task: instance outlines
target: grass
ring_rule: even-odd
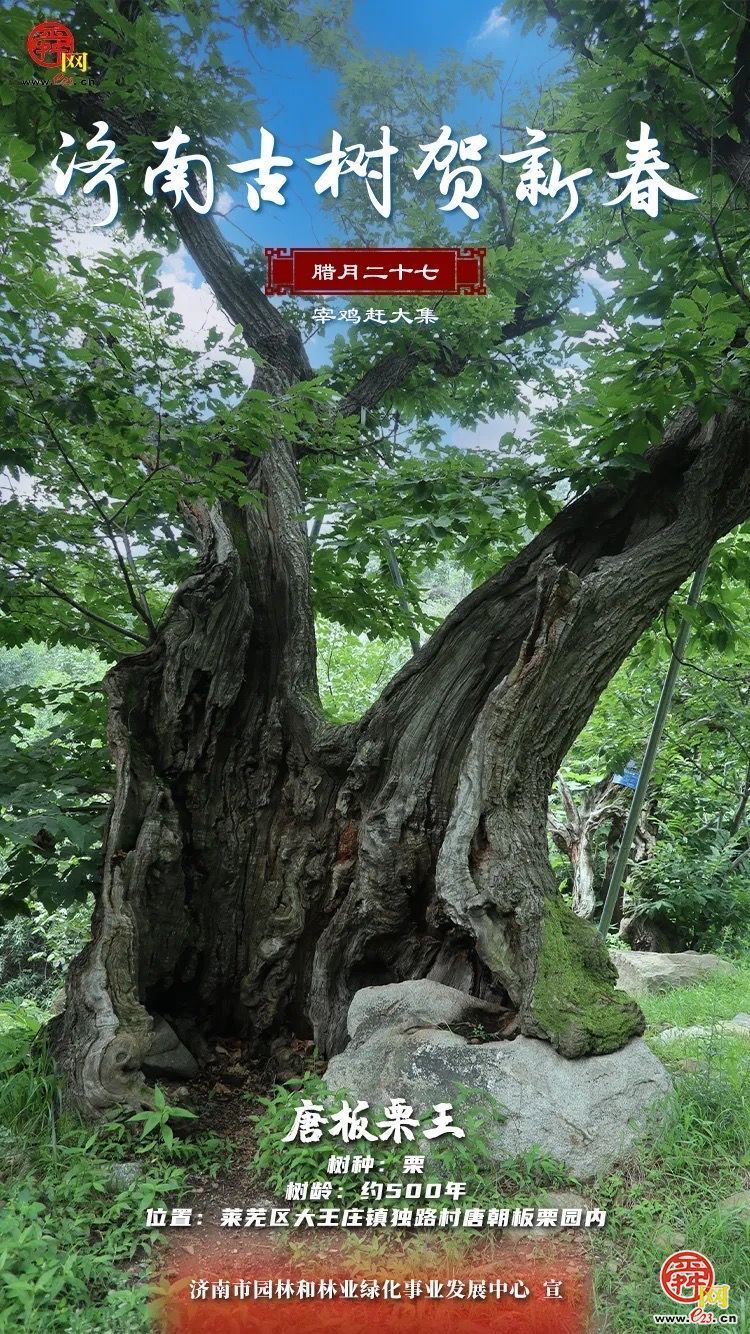
[[[171,1147],[155,1135],[143,1138],[122,1118],[94,1132],[62,1114],[56,1080],[37,1034],[44,1014],[28,1003],[0,1005],[0,1271],[0,1334],[11,1330],[31,1334],[144,1334],[152,1328],[149,1311],[150,1248],[162,1239],[140,1226],[146,1209],[184,1202],[189,1171],[217,1172],[227,1147],[218,1139],[175,1140]],[[657,1274],[670,1252],[685,1247],[702,1250],[713,1262],[718,1282],[730,1284],[730,1310],[738,1315],[741,1334],[750,1334],[750,1219],[730,1215],[720,1206],[734,1192],[750,1189],[750,1041],[713,1035],[707,1040],[653,1047],[673,1072],[676,1093],[633,1154],[619,1170],[581,1190],[588,1202],[608,1208],[608,1226],[586,1238],[595,1272],[597,1334],[631,1334],[653,1327],[650,1313],[677,1309],[660,1292]],[[498,1166],[481,1153],[483,1106],[456,1116],[471,1132],[466,1141],[447,1141],[445,1173],[468,1184],[467,1203],[507,1204],[540,1202],[545,1192],[565,1186],[566,1174],[546,1154],[533,1152]],[[664,1027],[712,1026],[740,1011],[750,1012],[750,961],[731,975],[645,999],[649,1041]],[[281,1144],[301,1089],[289,1084],[273,1095],[257,1125],[260,1173],[277,1190],[289,1179],[325,1177],[320,1148]],[[142,1173],[126,1190],[113,1187],[112,1166],[124,1159],[140,1161]],[[371,1243],[386,1262],[400,1263],[392,1237],[374,1233]],[[367,1237],[339,1239],[361,1254]],[[304,1096],[313,1096],[320,1088],[310,1075]],[[455,1243],[445,1237],[446,1259]]]
[[[38,1032],[44,1015],[32,1003],[0,1005],[0,1192],[4,1206],[0,1211],[0,1333],[23,1330],[23,1334],[143,1334],[153,1328],[149,1313],[149,1253],[162,1238],[142,1229],[146,1208],[168,1206],[170,1195],[184,1190],[188,1169],[217,1170],[223,1155],[221,1141],[206,1136],[191,1142],[175,1141],[170,1148],[161,1138],[136,1136],[136,1130],[121,1118],[94,1131],[62,1113],[57,1083]],[[127,1188],[118,1188],[113,1179],[113,1167],[124,1160],[139,1162],[141,1175]]]
[[[640,1003],[647,1019],[650,1031],[671,1027],[685,1027],[731,1019],[738,1013],[750,1013],[750,960],[743,960],[735,965],[736,971],[729,975],[715,974],[705,982],[693,987],[676,988],[663,993],[641,998]]]
[[[602,1334],[635,1334],[651,1325],[651,1313],[678,1310],[661,1292],[657,1278],[662,1263],[674,1249],[698,1249],[711,1259],[719,1283],[730,1283],[729,1309],[739,1316],[739,1331],[750,1331],[750,1211],[741,1218],[727,1213],[721,1203],[740,1190],[750,1191],[750,1039],[723,1037],[714,1032],[705,1039],[666,1044],[650,1043],[672,1074],[676,1090],[662,1122],[654,1126],[624,1169],[597,1184],[597,1202],[608,1206],[608,1228],[595,1240],[597,1320]],[[702,984],[645,998],[642,1005],[648,1021],[647,1040],[666,1027],[713,1026],[739,1012],[750,1012],[750,964],[744,962],[732,976],[716,976]]]

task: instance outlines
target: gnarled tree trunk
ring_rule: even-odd
[[[546,853],[547,796],[559,763],[633,643],[721,535],[750,515],[749,414],[739,403],[703,425],[693,411],[680,414],[633,481],[600,486],[568,507],[510,563],[460,604],[357,724],[335,728],[322,719],[317,693],[308,547],[296,459],[283,439],[246,466],[264,501],[262,508],[196,507],[192,517],[202,552],[199,567],[177,592],[153,645],[119,663],[109,674],[110,736],[117,776],[92,941],[70,970],[66,1009],[51,1035],[73,1099],[88,1113],[145,1096],[140,1064],[148,1050],[154,1012],[164,1014],[184,1033],[230,1026],[262,1043],[283,1026],[313,1033],[324,1054],[343,1046],[348,1000],[361,985],[428,975],[479,994],[498,993],[516,1008],[522,1031],[547,1039],[569,1056],[618,1048],[642,1023],[637,1007],[614,990],[614,971],[596,934],[560,904]],[[180,238],[234,325],[240,325],[260,367],[258,386],[276,392],[312,374],[299,336],[235,257],[212,219],[181,203],[171,215]],[[444,379],[460,375],[470,358],[437,339],[386,352],[354,385],[342,385],[339,412],[352,415],[386,401],[422,365]],[[119,144],[156,139],[164,128],[162,94],[136,107],[106,80],[65,103],[83,131],[104,119]],[[488,358],[510,339],[549,324],[578,282],[572,268],[546,307],[522,288]],[[695,136],[697,149],[748,193],[747,143]],[[127,21],[110,46],[126,45],[140,6],[119,2]]]
[[[694,413],[682,413],[650,456],[651,470],[620,488],[603,485],[569,506],[506,567],[462,602],[357,725],[334,726],[323,721],[317,697],[307,541],[294,456],[281,441],[254,463],[253,482],[265,497],[263,509],[197,508],[191,516],[203,550],[199,567],[177,592],[155,644],[119,663],[106,678],[117,781],[91,943],[70,970],[67,1007],[52,1037],[73,1098],[87,1113],[144,1098],[141,1061],[149,1049],[153,1013],[166,1014],[180,1033],[232,1028],[262,1045],[283,1028],[314,1035],[324,1055],[342,1048],[349,1000],[364,985],[427,975],[480,995],[497,994],[515,1007],[522,1032],[547,1039],[568,1056],[616,1049],[643,1026],[638,1008],[614,988],[614,971],[596,934],[562,907],[545,846],[547,799],[556,769],[608,681],[643,630],[720,536],[750,513],[748,413],[734,406],[702,427]]]

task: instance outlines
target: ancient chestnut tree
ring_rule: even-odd
[[[178,121],[198,145],[221,145],[238,125],[258,133],[244,86],[227,65],[214,7],[195,2],[176,24],[158,6],[127,0],[105,19],[95,4],[75,8],[80,40],[101,52],[95,86],[81,92],[26,88],[3,114],[11,152],[0,193],[7,210],[2,255],[4,526],[1,628],[17,638],[93,639],[113,664],[104,681],[114,779],[90,944],[72,967],[53,1043],[74,1100],[89,1113],[140,1099],[154,1013],[166,1016],[189,1043],[216,1029],[247,1034],[261,1048],[282,1030],[313,1035],[325,1055],[344,1045],[347,1004],[358,987],[425,975],[494,1000],[514,1014],[517,1028],[571,1057],[614,1050],[643,1028],[639,1009],[615,988],[605,947],[561,900],[547,855],[546,802],[559,765],[618,665],[710,549],[750,515],[747,307],[739,260],[747,243],[747,20],[727,11],[707,35],[651,14],[610,21],[610,6],[562,3],[553,13],[574,65],[538,118],[600,175],[619,165],[646,98],[662,110],[657,132],[675,174],[701,198],[689,211],[666,205],[657,219],[596,204],[558,228],[553,207],[534,214],[516,201],[513,170],[487,159],[483,214],[470,239],[487,246],[488,298],[443,301],[437,326],[362,327],[314,370],[307,353],[311,328],[305,303],[272,304],[261,292],[256,249],[237,251],[215,217],[126,195],[123,245],[83,259],[71,244],[73,200],[53,206],[43,174],[64,130],[78,136],[105,119],[136,175],[161,135]],[[463,72],[449,67],[435,74],[358,57],[334,14],[239,4],[250,41],[294,38],[341,71],[340,114],[353,143],[388,118],[404,154],[397,186],[408,206],[387,230],[352,190],[337,226],[357,238],[448,242],[452,232],[409,173],[410,152],[449,110]],[[399,633],[421,645],[359,721],[333,725],[321,709],[316,676],[315,611],[369,634]],[[189,347],[160,276],[163,258],[181,243],[235,331]],[[445,557],[469,570],[475,589],[434,629],[420,604],[424,573]],[[451,431],[529,407],[534,402],[531,440],[503,436],[494,450],[466,454],[451,444]],[[21,6],[4,19],[11,48],[30,16]],[[495,71],[474,68],[463,73],[490,88]],[[215,79],[200,77],[208,50]],[[62,259],[42,264],[63,238]]]

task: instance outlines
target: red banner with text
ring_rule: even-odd
[[[407,295],[485,295],[483,264],[486,251],[484,247],[412,248],[294,248],[266,248],[267,273],[265,291],[268,296],[301,295],[330,296],[385,293]]]

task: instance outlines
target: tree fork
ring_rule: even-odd
[[[546,851],[546,802],[556,767],[630,647],[717,537],[750,514],[747,413],[737,406],[702,427],[695,413],[681,414],[649,457],[651,469],[620,489],[602,485],[564,510],[516,559],[459,605],[359,724],[336,728],[322,721],[316,704],[306,545],[291,454],[270,450],[259,462],[266,509],[198,511],[204,551],[200,570],[179,589],[154,645],[114,667],[109,679],[117,783],[92,942],[70,972],[67,1010],[53,1037],[74,1100],[88,1113],[145,1096],[139,1066],[148,1047],[152,1012],[192,1016],[205,1027],[226,1024],[262,1040],[283,1025],[310,1024],[326,1054],[343,1046],[348,1003],[359,985],[430,975],[480,994],[496,993],[513,1000],[525,1031],[546,1037],[568,1055],[612,1048],[638,1028],[638,1014],[616,1005],[608,965],[585,924],[570,925],[557,900]],[[559,968],[562,954],[570,968],[563,1027],[541,983]],[[581,974],[596,970],[596,997],[580,992]],[[602,999],[610,1024],[591,1017]]]
[[[357,827],[357,853],[349,891],[316,947],[309,1005],[321,1050],[334,1053],[346,1042],[345,1009],[358,986],[428,975],[483,995],[494,988],[517,1002],[528,1030],[556,1036],[533,1009],[534,967],[542,945],[542,907],[553,895],[545,832],[548,794],[558,765],[589,717],[597,698],[639,637],[716,540],[750,513],[750,465],[747,410],[739,404],[702,426],[694,409],[679,413],[647,457],[651,469],[619,489],[604,483],[572,504],[499,573],[465,599],[389,685],[363,721],[356,760],[339,797],[339,807]],[[528,672],[513,678],[516,662],[537,663],[534,635],[552,619],[544,582],[555,569],[567,569],[582,585],[568,607],[576,628],[549,642],[535,697]],[[549,931],[580,942],[572,952],[599,958],[601,996],[612,993],[612,977],[587,926],[560,923],[556,907]],[[494,749],[497,772],[515,762],[517,782],[481,793],[482,755]],[[569,1055],[604,1048],[594,1030],[558,1039]],[[495,932],[491,918],[503,915],[508,894],[516,905],[513,929]],[[502,712],[503,726],[491,715],[513,686],[515,704]],[[475,824],[469,833],[467,811],[476,799]],[[527,953],[514,970],[508,963],[518,949]],[[500,823],[496,843],[487,835],[493,819]],[[524,745],[536,761],[520,764]],[[486,910],[475,912],[477,893]],[[516,891],[502,881],[515,877]]]

